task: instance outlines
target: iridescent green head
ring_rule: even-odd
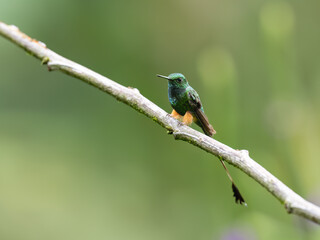
[[[187,88],[189,85],[184,75],[180,73],[173,73],[168,76],[159,75],[159,74],[156,76],[167,79],[169,87],[182,88]]]

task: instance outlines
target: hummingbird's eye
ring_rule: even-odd
[[[178,78],[177,81],[179,83],[181,83],[182,79],[180,78]]]

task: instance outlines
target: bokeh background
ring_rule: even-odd
[[[58,72],[49,72],[38,61],[5,39],[0,39],[0,239],[21,240],[91,239],[188,240],[221,239],[225,240],[246,239],[320,239],[319,227],[303,219],[287,214],[281,204],[256,182],[237,169],[229,167],[248,204],[247,208],[234,204],[229,180],[216,158],[184,142],[176,141],[154,122],[104,93],[80,81]],[[295,191],[314,203],[320,204],[320,127],[320,41],[319,14],[320,0],[299,1],[201,0],[154,1],[146,0],[127,1],[25,0],[0,0],[0,20],[18,26],[23,32],[47,44],[49,48],[124,85],[138,88],[142,94],[170,113],[171,109],[167,97],[167,83],[155,75],[182,71],[200,95],[207,114],[217,132],[216,139],[237,149],[248,149],[253,158]]]

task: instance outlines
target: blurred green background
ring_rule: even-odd
[[[38,61],[5,39],[0,39],[0,239],[21,240],[92,239],[187,240],[221,239],[225,240],[246,239],[320,239],[320,230],[316,225],[298,217],[287,214],[281,204],[256,182],[231,166],[229,168],[248,204],[247,208],[234,204],[230,183],[216,158],[184,142],[176,141],[154,122],[91,86],[58,72],[49,72]],[[171,109],[167,97],[167,83],[155,75],[182,72],[200,95],[206,112],[217,132],[216,139],[237,149],[248,149],[253,158],[295,191],[310,201],[320,204],[320,146],[320,54],[319,1],[257,1],[243,0],[160,1],[140,0],[133,1],[19,0],[0,0],[0,20],[18,26],[23,32],[47,44],[49,48],[124,85],[138,88],[142,94],[170,113]]]

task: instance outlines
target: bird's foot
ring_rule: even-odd
[[[178,120],[178,124],[181,128],[181,126],[185,126],[186,125],[182,122]]]

